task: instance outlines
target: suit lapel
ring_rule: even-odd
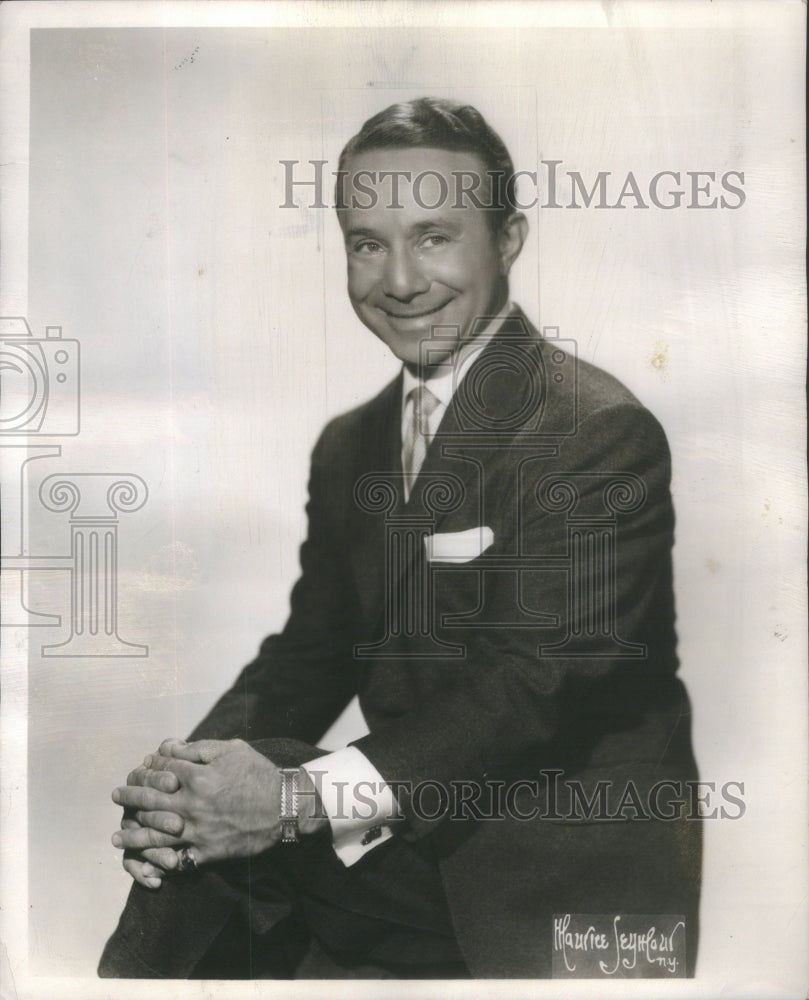
[[[376,621],[383,606],[386,584],[386,522],[388,514],[383,507],[375,510],[375,499],[383,498],[388,489],[397,497],[402,489],[401,445],[401,404],[402,378],[400,374],[369,407],[359,428],[359,439],[356,443],[356,458],[348,486],[353,492],[348,531],[348,538],[355,579],[364,616],[369,621]]]
[[[361,472],[357,481],[372,473],[373,481],[386,484],[399,499],[393,510],[370,512],[355,502],[352,549],[355,576],[366,620],[380,622],[392,583],[386,579],[387,558],[387,521],[391,515],[406,520],[430,516],[432,530],[436,532],[448,516],[465,528],[480,525],[485,460],[496,449],[502,450],[520,428],[519,420],[509,419],[515,412],[515,399],[536,390],[529,363],[513,364],[528,351],[538,351],[538,333],[517,309],[474,361],[454,395],[430,445],[408,501],[404,503],[401,458],[401,376],[380,396],[380,405],[368,411],[361,444]],[[429,487],[443,482],[460,497],[460,504],[442,510],[429,503]],[[414,554],[402,566],[401,573],[411,572]]]
[[[425,513],[425,490],[430,484],[452,476],[466,503],[475,502],[476,508],[481,496],[483,471],[479,460],[494,448],[502,449],[521,427],[518,404],[521,397],[537,391],[537,380],[531,376],[536,370],[529,352],[539,353],[539,333],[517,307],[504,321],[500,329],[471,365],[455,393],[437,431],[428,448],[423,465],[404,510],[413,515]],[[434,525],[436,530],[453,509],[434,511]],[[531,419],[530,407],[526,407],[526,419]]]

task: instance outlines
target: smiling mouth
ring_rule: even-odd
[[[444,303],[436,307],[428,310],[415,313],[406,313],[402,314],[393,312],[389,310],[383,310],[387,316],[401,320],[412,320],[432,315],[442,310],[448,303]]]

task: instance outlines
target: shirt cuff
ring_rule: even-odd
[[[309,775],[318,793],[331,826],[333,847],[339,859],[348,867],[392,836],[391,824],[400,817],[398,803],[392,790],[369,760],[355,747],[349,746],[301,765]]]

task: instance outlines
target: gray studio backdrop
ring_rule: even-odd
[[[577,342],[579,354],[620,377],[662,421],[672,446],[677,530],[675,560],[682,675],[693,698],[697,757],[706,780],[745,782],[745,815],[707,822],[700,974],[708,991],[761,979],[762,955],[788,978],[799,960],[778,925],[800,900],[794,874],[804,863],[794,832],[806,793],[790,785],[790,762],[803,759],[802,495],[796,494],[803,353],[799,296],[801,205],[782,194],[801,190],[801,115],[793,77],[802,38],[760,19],[732,30],[699,30],[677,19],[666,29],[151,29],[37,30],[31,38],[28,321],[36,339],[54,324],[81,346],[80,433],[58,438],[62,454],[28,463],[28,553],[61,556],[70,552],[70,512],[45,508],[39,486],[55,473],[138,476],[148,493],[117,514],[117,634],[138,655],[62,656],[41,649],[70,638],[70,575],[57,568],[28,573],[28,607],[63,620],[31,631],[28,768],[31,970],[48,975],[91,975],[129,885],[109,838],[119,819],[108,793],[165,735],[186,734],[269,632],[283,624],[301,537],[309,452],[325,419],[370,397],[396,370],[395,362],[354,317],[345,294],[341,239],[333,212],[311,208],[311,190],[300,188],[301,209],[284,209],[284,160],[326,159],[334,170],[340,147],[368,115],[401,96],[461,96],[480,106],[511,147],[518,169],[544,172],[540,161],[556,160],[591,184],[602,170],[614,186],[632,170],[642,189],[658,171],[744,171],[744,205],[697,210],[648,208],[529,209],[532,235],[514,276],[513,296],[533,318]]]

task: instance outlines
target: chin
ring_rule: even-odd
[[[386,341],[388,347],[396,358],[400,361],[411,366],[415,366],[419,364],[420,358],[419,342],[414,344],[410,343],[401,344],[394,342]]]

